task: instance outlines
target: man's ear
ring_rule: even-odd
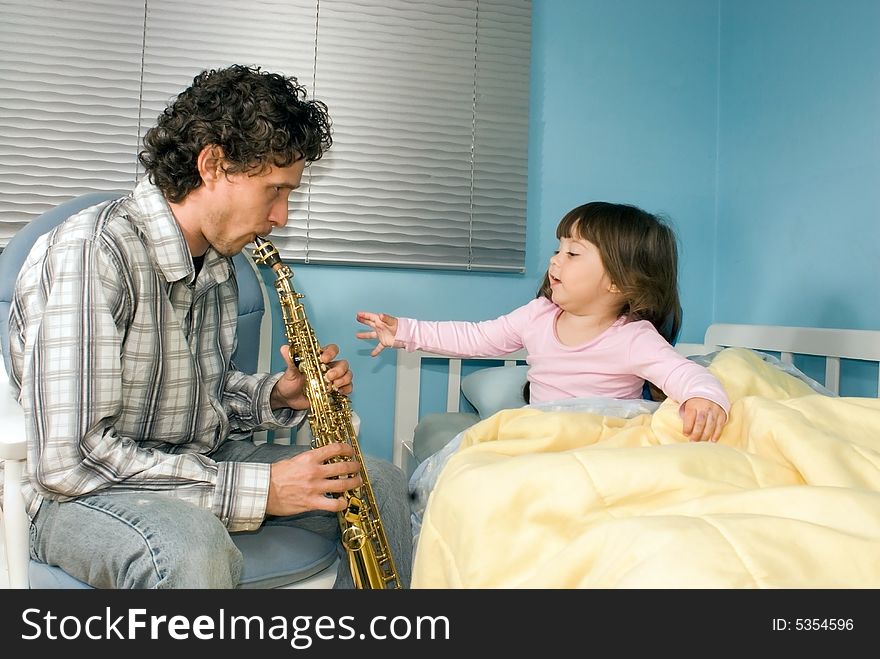
[[[201,151],[197,159],[197,167],[203,182],[207,187],[221,178],[220,177],[224,176],[223,164],[224,156],[223,149],[217,145],[207,145]]]

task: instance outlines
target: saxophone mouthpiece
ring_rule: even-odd
[[[253,257],[257,264],[264,264],[273,269],[275,269],[282,264],[280,257],[276,248],[270,241],[260,236],[256,236],[254,240],[255,248],[253,253]]]

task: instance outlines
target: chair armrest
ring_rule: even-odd
[[[27,449],[24,412],[13,395],[4,366],[0,361],[0,460],[3,464],[3,497],[2,501],[3,523],[3,538],[5,546],[9,584],[11,588],[28,588],[27,568],[29,557],[29,523],[20,487],[25,468]]]
[[[18,402],[13,395],[3,363],[0,360],[0,460],[26,460],[26,440],[24,412]]]

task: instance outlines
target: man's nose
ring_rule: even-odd
[[[287,199],[286,198],[275,203],[270,213],[269,219],[273,226],[283,227],[287,225],[289,208]]]

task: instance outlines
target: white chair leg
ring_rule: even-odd
[[[4,465],[4,506],[6,554],[10,588],[28,588],[29,536],[29,523],[20,489],[24,462],[17,460],[5,460]]]

